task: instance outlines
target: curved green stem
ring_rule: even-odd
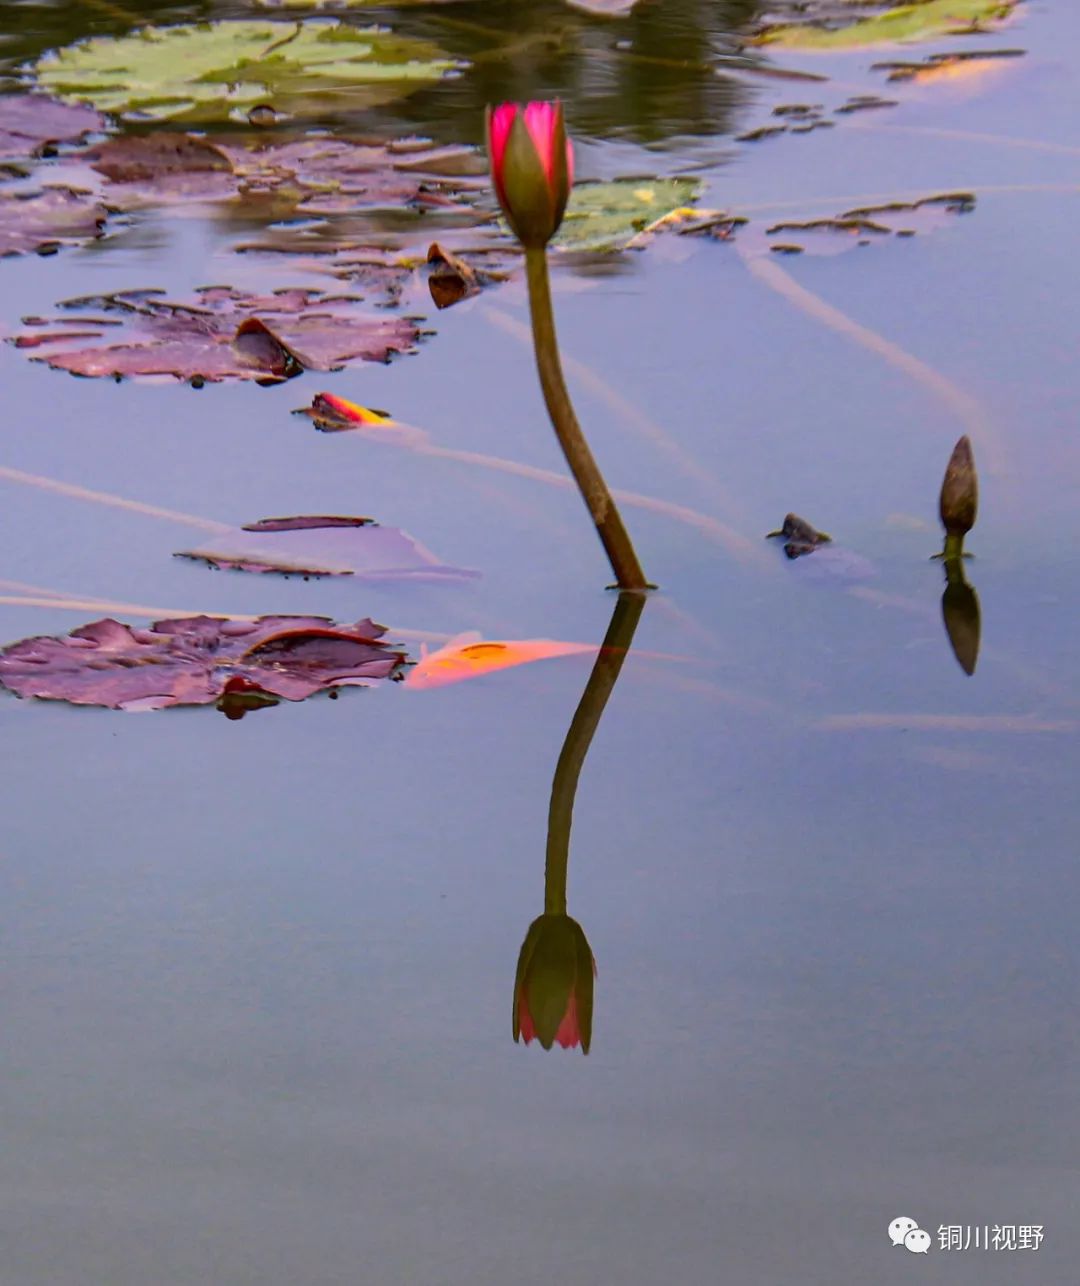
[[[539,376],[548,412],[568,465],[588,508],[610,562],[620,589],[641,591],[653,587],[646,579],[618,510],[582,432],[568,394],[560,363],[550,290],[545,248],[526,249],[526,266],[534,346]]]
[[[575,796],[581,769],[598,725],[632,642],[645,602],[643,594],[619,593],[609,627],[565,739],[554,774],[549,808],[545,876],[545,914],[566,914],[566,892],[570,837]]]

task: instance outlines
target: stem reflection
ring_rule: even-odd
[[[543,914],[531,924],[519,955],[513,1003],[513,1040],[523,1039],[527,1045],[535,1036],[545,1050],[557,1043],[566,1049],[579,1045],[587,1055],[591,1041],[595,961],[582,927],[567,914],[567,878],[573,810],[581,769],[636,632],[646,599],[641,593],[623,592],[618,595],[610,625],[567,733],[554,773],[549,807]]]

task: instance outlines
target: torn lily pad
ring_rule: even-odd
[[[918,0],[914,3],[842,3],[814,3],[798,5],[795,10],[799,15],[795,20],[768,24],[753,39],[753,43],[807,51],[843,51],[877,45],[935,39],[946,36],[994,28],[1012,14],[1018,0]]]
[[[39,635],[0,649],[0,684],[19,696],[128,710],[145,710],[214,703],[231,694],[255,693],[297,702],[320,691],[346,685],[364,685],[396,676],[406,656],[380,641],[386,629],[367,619],[342,627],[323,617],[266,616],[250,622],[199,616],[158,621],[148,628],[131,627],[112,619],[98,620],[61,637]]]
[[[382,526],[370,518],[342,516],[300,516],[263,520],[226,533],[197,548],[179,553],[178,557],[202,561],[215,568],[310,577],[333,575],[351,575],[366,581],[427,580],[458,580],[477,577],[478,573],[446,565],[422,545],[399,528]]]
[[[0,192],[0,257],[37,252],[41,254],[53,253],[62,246],[82,243],[101,237],[107,217],[106,208],[87,194],[64,188],[52,188],[45,191],[25,195]]]
[[[318,115],[338,105],[355,110],[387,102],[436,81],[461,67],[431,43],[396,34],[384,28],[364,29],[321,20],[286,22],[249,19],[142,28],[123,36],[89,38],[42,57],[32,69],[40,86],[64,100],[88,103],[100,110],[157,119],[215,120],[262,105],[290,115]]]
[[[412,319],[364,313],[355,298],[299,288],[284,289],[267,295],[252,295],[226,286],[199,289],[193,302],[173,302],[156,290],[129,291],[65,301],[58,307],[75,316],[33,320],[34,329],[23,332],[14,339],[16,346],[36,350],[34,359],[81,376],[110,377],[165,375],[200,383],[236,378],[274,384],[308,370],[332,371],[356,361],[387,361],[393,354],[411,351],[419,333]]]

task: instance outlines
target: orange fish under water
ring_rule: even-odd
[[[430,653],[422,649],[421,660],[409,670],[404,681],[406,686],[421,689],[441,686],[530,662],[577,654],[596,654],[600,649],[595,645],[541,639],[500,641],[481,640],[476,634],[464,634],[456,637],[444,646]]]

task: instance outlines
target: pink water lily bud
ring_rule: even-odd
[[[525,104],[505,103],[487,109],[487,140],[493,183],[502,209],[513,231],[525,248],[542,248],[554,235],[561,223],[573,181],[573,151],[565,131],[562,104],[557,101],[536,101]]]
[[[585,934],[578,923],[566,914],[541,915],[530,927],[519,955],[513,1004],[513,1033],[515,1042],[521,1039],[528,1045],[535,1037],[547,1051],[557,1042],[564,1049],[580,1046],[586,1055],[591,1043],[595,962]]]

